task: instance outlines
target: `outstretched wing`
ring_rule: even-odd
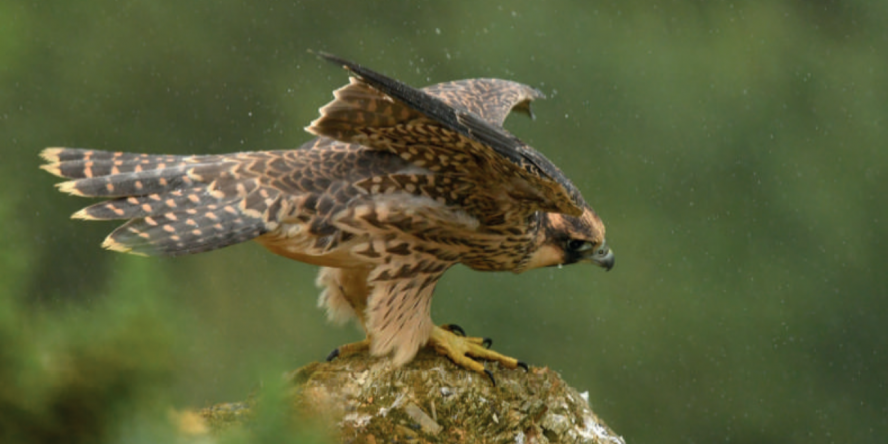
[[[540,154],[503,129],[499,124],[512,108],[524,109],[534,97],[533,90],[519,88],[513,83],[498,83],[487,80],[467,81],[428,89],[441,97],[414,88],[353,63],[328,55],[322,57],[343,65],[355,75],[346,86],[334,92],[335,100],[321,109],[321,116],[306,129],[311,133],[394,153],[433,174],[449,176],[464,182],[465,186],[449,199],[462,205],[481,218],[492,208],[498,208],[511,217],[521,217],[538,210],[580,215],[585,204],[579,192],[557,167]],[[478,208],[465,204],[465,199],[471,199]],[[479,98],[473,94],[479,91],[486,91]],[[494,215],[491,219],[502,220],[501,215]],[[488,99],[498,94],[503,95],[498,99]]]

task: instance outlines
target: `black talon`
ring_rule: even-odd
[[[526,371],[529,371],[529,367],[528,364],[522,361],[517,361],[517,366],[522,368]]]
[[[447,324],[442,327],[446,330],[459,336],[461,336],[465,337],[466,335],[465,330],[464,332],[463,328],[458,325],[454,324]]]
[[[493,342],[491,338],[484,338],[482,341],[482,346],[483,346],[488,349],[490,349],[492,345],[492,341]]]
[[[494,378],[493,374],[490,370],[484,369],[485,374],[488,376],[493,386],[496,387],[496,382]]]
[[[330,362],[336,358],[340,355],[340,351],[339,348],[336,348],[330,352],[326,358],[326,362]]]

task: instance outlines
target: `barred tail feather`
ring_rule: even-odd
[[[264,222],[259,218],[249,217],[237,213],[233,206],[209,205],[200,212],[187,210],[168,213],[156,217],[150,216],[132,220],[119,227],[108,236],[103,243],[102,247],[115,251],[144,255],[176,256],[203,252],[250,240],[264,233]]]
[[[57,176],[70,179],[82,179],[153,170],[162,170],[169,166],[210,162],[219,156],[194,156],[154,155],[69,148],[47,148],[41,152],[40,156],[48,163],[40,167]]]
[[[72,215],[72,218],[87,220],[107,220],[140,218],[175,211],[181,208],[201,208],[212,204],[221,205],[228,205],[235,199],[220,200],[209,193],[206,186],[193,188],[179,189],[162,194],[153,194],[145,196],[135,196],[123,197],[112,200],[97,203],[82,209]]]
[[[118,159],[125,160],[144,157],[152,157],[152,155],[117,152],[76,148],[54,147],[44,149],[40,154],[41,158],[50,163],[64,162],[78,160],[101,160]]]
[[[63,182],[56,185],[59,190],[68,194],[85,197],[115,197],[138,196],[153,194],[185,187],[193,186],[194,181],[189,174],[189,168],[183,165],[156,170],[143,171],[86,178]]]

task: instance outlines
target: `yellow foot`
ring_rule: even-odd
[[[489,338],[466,337],[462,329],[454,325],[446,325],[439,327],[434,327],[428,343],[440,354],[445,355],[458,365],[470,370],[487,375],[495,387],[496,383],[493,374],[475,359],[498,362],[505,367],[512,369],[519,367],[529,370],[527,364],[514,358],[504,355],[488,349],[492,342]]]
[[[336,348],[327,356],[326,361],[329,362],[338,357],[345,356],[360,352],[368,351],[370,347],[370,340],[368,338],[361,341],[345,344]]]

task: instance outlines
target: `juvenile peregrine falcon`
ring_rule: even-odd
[[[434,286],[445,271],[458,262],[477,270],[521,272],[545,266],[589,262],[610,270],[615,257],[606,244],[604,224],[565,175],[546,158],[501,127],[510,110],[530,114],[530,102],[544,95],[529,86],[500,79],[474,79],[437,84],[420,90],[333,55],[320,55],[350,71],[350,83],[334,92],[334,100],[319,110],[321,115],[306,130],[319,137],[294,150],[184,156],[137,154],[68,148],[50,148],[42,151],[46,171],[71,180],[56,185],[61,191],[75,195],[109,199],[78,211],[73,218],[93,220],[128,220],[105,239],[103,248],[136,254],[173,256],[208,251],[252,239],[281,256],[321,266],[317,282],[323,289],[319,303],[334,321],[357,319],[366,332],[366,340],[340,347],[333,354],[369,349],[373,355],[392,355],[396,365],[408,363],[426,343],[465,368],[491,375],[477,359],[498,361],[511,369],[526,364],[488,349],[489,340],[463,336],[461,329],[435,326],[429,315]]]

